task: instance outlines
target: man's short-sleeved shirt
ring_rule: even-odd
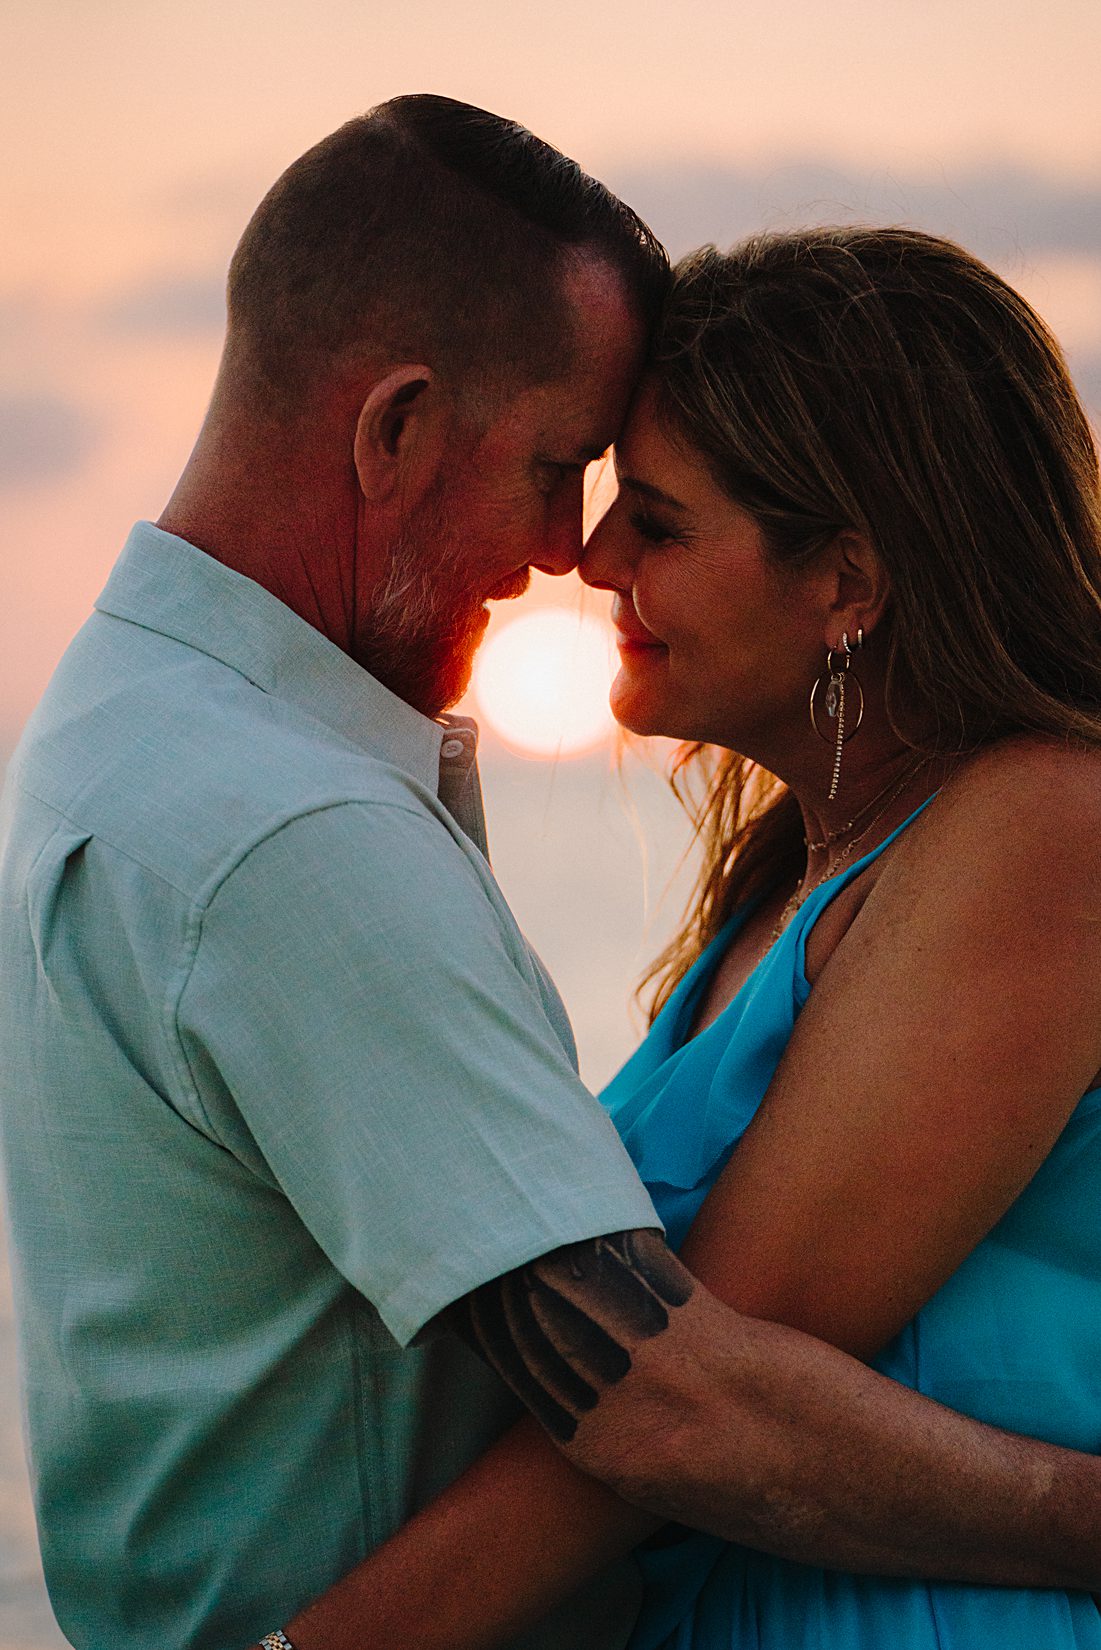
[[[177,538],[140,523],[89,620],[66,654],[12,761],[5,794],[0,890],[0,1112],[32,1472],[48,1586],[62,1627],[79,1650],[230,1650],[256,1640],[354,1564],[480,1451],[515,1410],[500,1385],[449,1335],[407,1345],[438,1311],[479,1284],[561,1244],[619,1228],[659,1224],[616,1135],[576,1075],[569,1025],[554,989],[515,925],[485,858],[472,724],[433,724],[399,701],[270,593]],[[611,1580],[603,1609],[530,1640],[572,1650],[623,1643],[628,1623]]]

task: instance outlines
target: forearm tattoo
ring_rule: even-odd
[[[615,1233],[560,1248],[479,1288],[450,1309],[445,1320],[495,1369],[557,1442],[571,1441],[581,1416],[595,1408],[603,1392],[628,1374],[637,1345],[658,1335],[669,1325],[671,1310],[688,1302],[695,1281],[655,1232],[640,1229]]]

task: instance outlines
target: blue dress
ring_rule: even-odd
[[[877,1359],[874,1368],[952,1408],[1004,1428],[1090,1452],[1101,1450],[1101,1088],[1085,1094],[1038,1174],[1000,1222]],[[700,1535],[668,1547],[641,1551],[648,1596],[630,1650],[942,1650],[1101,1650],[1101,1614],[1089,1594],[971,1586],[834,1573],[777,1559]],[[878,848],[814,891],[726,1009],[701,1034],[686,1042],[696,1005],[746,912],[736,913],[682,981],[644,1042],[602,1096],[677,1247],[763,1096],[810,990],[804,968],[806,937],[824,907],[910,823],[909,819]]]

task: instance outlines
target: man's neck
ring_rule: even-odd
[[[260,451],[216,426],[205,429],[157,524],[259,584],[345,651],[352,652],[358,592],[356,497],[346,478],[305,453]]]

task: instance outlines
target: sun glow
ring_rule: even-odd
[[[479,713],[495,734],[514,751],[532,759],[579,755],[596,748],[609,737],[615,725],[608,707],[608,692],[616,671],[613,635],[606,621],[553,607],[515,617],[487,641],[476,666],[473,685]]]

